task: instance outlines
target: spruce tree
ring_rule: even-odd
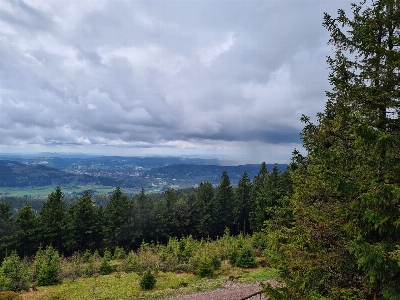
[[[249,219],[250,204],[250,200],[251,182],[247,172],[245,171],[242,175],[240,179],[237,187],[235,190],[235,202],[234,213],[235,221],[238,232],[242,232],[244,234],[250,232]]]
[[[298,168],[293,174],[294,190],[293,202],[295,223],[293,228],[283,228],[272,237],[275,253],[271,256],[278,267],[286,285],[277,289],[267,288],[272,299],[318,299],[324,297],[328,299],[400,299],[400,266],[394,254],[400,243],[400,125],[398,117],[399,110],[400,26],[400,2],[395,0],[375,0],[369,8],[364,2],[352,5],[352,17],[348,17],[344,10],[339,10],[336,19],[325,13],[323,26],[332,34],[329,42],[333,47],[335,56],[327,58],[330,71],[329,80],[333,89],[327,93],[328,99],[324,113],[318,113],[318,124],[313,124],[308,117],[302,116],[305,126],[301,135],[308,156],[295,152],[294,161]]]
[[[18,250],[22,257],[34,255],[39,245],[38,236],[38,222],[37,217],[31,206],[29,204],[25,204],[18,212],[15,221],[17,238],[18,246]]]
[[[196,198],[194,216],[197,236],[200,238],[206,238],[210,236],[212,232],[213,228],[213,216],[214,210],[213,203],[214,193],[214,189],[213,185],[209,182],[202,182],[199,186],[196,193]]]
[[[118,186],[113,192],[107,205],[104,210],[104,227],[105,241],[106,245],[109,249],[113,249],[117,246],[122,246],[128,248],[132,242],[134,236],[134,232],[133,230],[134,226],[133,222],[134,220],[133,215],[134,202],[124,195]]]
[[[231,185],[229,176],[226,170],[224,170],[221,176],[221,179],[216,191],[214,198],[214,204],[215,210],[213,223],[214,227],[214,236],[222,236],[224,232],[225,228],[227,228],[231,231],[234,231],[234,217],[233,213],[235,200],[234,195],[233,187]]]
[[[64,195],[60,187],[57,187],[54,192],[50,193],[47,200],[43,204],[43,206],[39,214],[39,231],[40,233],[42,246],[53,245],[60,253],[65,231],[65,224],[66,204],[64,200],[63,201]]]
[[[266,178],[268,176],[269,172],[266,167],[266,163],[263,162],[257,175],[255,176],[251,186],[250,197],[249,210],[250,208],[249,217],[249,222],[250,228],[252,232],[260,231],[263,227],[264,217],[263,206],[261,202],[260,204],[260,199],[259,195],[263,190]]]
[[[153,220],[153,214],[154,204],[151,198],[146,194],[144,189],[142,188],[140,193],[136,196],[135,209],[136,215],[135,213],[135,217],[137,225],[136,227],[137,233],[138,231],[137,235],[142,243],[142,240],[149,241],[151,235],[150,233],[154,227]]]
[[[15,243],[15,226],[14,221],[11,210],[11,206],[8,204],[0,202],[0,259],[4,258],[10,250],[14,249]]]
[[[88,191],[85,191],[83,195],[78,198],[76,203],[70,206],[67,213],[66,222],[66,234],[67,238],[65,242],[66,248],[70,251],[79,251],[83,252],[88,249],[93,251],[100,248],[102,243],[102,234],[98,210],[94,205],[92,197]]]

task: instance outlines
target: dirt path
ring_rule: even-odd
[[[238,300],[244,297],[248,296],[261,290],[262,289],[259,284],[250,284],[236,283],[231,281],[227,281],[222,284],[224,287],[214,290],[194,293],[169,297],[162,300],[227,300]],[[256,295],[248,300],[253,300],[266,299],[264,295]],[[278,283],[274,280],[270,280],[266,282],[268,282],[273,286]]]

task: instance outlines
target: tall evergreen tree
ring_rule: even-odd
[[[237,229],[244,234],[250,232],[249,219],[249,215],[251,207],[250,202],[251,182],[247,172],[244,172],[241,177],[235,190],[235,200],[234,215]]]
[[[11,206],[8,204],[0,202],[0,257],[1,259],[5,257],[8,251],[12,250],[15,245],[15,226],[13,217],[11,211]]]
[[[169,189],[163,193],[163,198],[156,203],[155,208],[155,218],[156,228],[154,232],[156,240],[162,242],[167,242],[169,238],[177,236],[179,231],[179,222],[176,216],[176,205],[179,199],[176,193],[173,189]]]
[[[101,228],[98,210],[95,206],[89,191],[85,191],[83,195],[77,199],[76,203],[70,206],[67,212],[66,221],[66,238],[64,242],[68,251],[79,251],[83,252],[86,250],[91,250],[93,251],[101,248],[102,244],[102,239]]]
[[[324,112],[318,115],[318,125],[312,124],[307,116],[302,118],[306,125],[302,133],[303,144],[309,154],[305,157],[296,152],[294,159],[299,167],[293,175],[295,193],[293,198],[295,227],[281,230],[276,236],[275,245],[277,262],[286,285],[278,289],[268,289],[272,299],[312,299],[324,297],[328,299],[400,299],[400,266],[394,254],[400,244],[400,123],[399,119],[400,101],[400,79],[399,75],[400,61],[400,2],[396,0],[380,0],[367,7],[364,2],[352,6],[353,18],[348,17],[343,10],[339,10],[337,19],[325,14],[324,25],[331,33],[330,44],[334,47],[335,57],[328,59],[331,72],[329,78],[333,90],[327,93],[328,101]]]
[[[38,220],[36,215],[32,208],[29,204],[25,204],[20,210],[18,210],[15,221],[17,238],[17,246],[19,254],[23,257],[26,256],[30,256],[36,253],[39,245],[38,234]]]
[[[232,232],[234,230],[234,217],[233,213],[234,205],[234,193],[233,188],[231,185],[229,176],[226,170],[224,170],[221,176],[221,179],[216,191],[214,198],[215,207],[213,224],[214,236],[222,236],[226,227]]]
[[[196,198],[194,216],[194,222],[196,229],[196,234],[200,238],[205,238],[211,236],[213,228],[213,218],[214,210],[213,203],[214,193],[214,189],[213,185],[209,182],[201,182],[197,190],[196,194]]]
[[[140,239],[140,243],[143,239],[146,241],[150,241],[151,237],[151,232],[154,228],[153,218],[153,214],[154,204],[151,198],[146,194],[144,189],[142,188],[140,193],[136,195],[135,209],[135,213],[137,236]]]
[[[259,195],[261,194],[265,184],[267,176],[268,176],[269,172],[266,167],[266,163],[263,162],[257,175],[255,176],[251,186],[250,196],[250,200],[249,207],[250,205],[249,220],[250,228],[252,232],[259,231],[263,228],[264,216],[263,206],[262,202],[259,201],[263,199]]]
[[[128,248],[133,241],[134,237],[134,228],[135,224],[133,224],[134,218],[134,202],[124,195],[118,186],[113,192],[107,205],[104,210],[104,231],[106,246],[112,249],[116,246],[123,246]]]
[[[64,195],[60,187],[57,187],[54,192],[53,192],[48,195],[48,199],[44,202],[39,214],[39,230],[41,239],[40,240],[43,246],[52,245],[53,247],[57,247],[59,253],[61,250],[62,244],[65,231],[65,224],[66,204],[63,199]]]

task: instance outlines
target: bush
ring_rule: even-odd
[[[67,279],[71,281],[73,281],[80,277],[84,274],[84,268],[83,257],[80,252],[76,252],[69,258],[68,258],[63,257],[62,261],[61,259],[60,270],[60,279],[62,280]]]
[[[268,244],[267,235],[265,232],[254,232],[252,236],[252,240],[254,244],[255,247],[257,248],[264,249],[262,250],[266,249]]]
[[[202,277],[212,277],[214,274],[214,269],[210,260],[206,258],[204,258],[200,261],[199,266],[197,272],[198,275]]]
[[[26,290],[28,287],[30,279],[29,269],[26,263],[21,261],[17,253],[12,251],[11,255],[5,258],[0,269],[0,290],[6,290],[15,291]]]
[[[236,259],[236,263],[235,263],[237,267],[246,268],[253,268],[257,267],[257,263],[253,253],[253,251],[250,247],[246,246],[243,246],[240,250],[239,248],[238,254]]]
[[[155,285],[156,284],[156,280],[154,276],[150,270],[149,270],[145,272],[144,273],[140,282],[140,287],[144,290],[148,290],[152,289]]]
[[[36,281],[38,286],[43,286],[57,284],[60,280],[60,258],[57,250],[51,246],[47,246],[45,250],[41,249],[38,250],[35,257],[34,265]]]
[[[101,262],[101,257],[98,252],[97,249],[93,254],[87,255],[87,258],[88,260],[83,269],[83,274],[85,277],[89,277],[97,274],[99,271],[100,266]],[[85,251],[84,258],[85,259],[86,252]]]
[[[210,257],[211,261],[211,264],[214,269],[219,269],[221,266],[221,259],[219,255],[219,254],[214,252]]]
[[[122,264],[122,270],[124,270],[126,272],[137,272],[139,271],[137,254],[132,251],[130,251],[125,259]]]
[[[0,300],[22,300],[22,299],[18,293],[11,291],[3,291],[1,292],[0,293]]]
[[[112,265],[111,267],[109,259],[105,256],[102,260],[99,269],[99,273],[102,275],[107,275],[111,273],[112,271]]]
[[[111,251],[107,250],[105,250],[104,253],[103,258],[107,259],[109,262],[112,258],[112,254]]]
[[[113,259],[122,259],[126,258],[126,254],[123,247],[116,246],[114,252]]]
[[[83,255],[83,259],[85,263],[91,262],[90,261],[92,257],[92,254],[90,250],[86,249],[84,254]]]

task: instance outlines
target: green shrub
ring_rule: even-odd
[[[213,277],[214,273],[214,269],[212,265],[211,260],[206,258],[203,258],[200,262],[198,267],[197,274],[201,277]]]
[[[254,232],[252,236],[252,240],[254,244],[255,247],[258,248],[262,249],[266,249],[268,244],[267,235],[265,232]]]
[[[22,300],[22,299],[18,293],[11,291],[1,291],[0,294],[0,300]]]
[[[27,263],[21,261],[17,253],[13,251],[10,255],[3,260],[2,265],[0,269],[0,290],[5,290],[16,291],[25,290],[28,288],[29,282],[30,277],[29,270]]]
[[[90,277],[94,275],[98,274],[101,262],[101,257],[98,252],[97,249],[94,253],[87,257],[89,259],[88,260],[83,269],[83,275],[86,277]],[[85,259],[85,256],[86,252],[85,252],[84,257]]]
[[[222,264],[220,256],[218,253],[215,252],[210,256],[211,264],[212,265],[214,269],[219,269],[221,266],[221,262]]]
[[[122,270],[126,272],[135,272],[139,271],[137,259],[137,254],[132,251],[130,251],[125,259],[122,264]]]
[[[257,267],[257,263],[252,249],[248,246],[244,245],[240,250],[239,248],[238,254],[236,259],[236,263],[235,263],[237,267],[246,268],[253,268]]]
[[[107,250],[105,250],[104,253],[103,258],[107,259],[109,262],[112,258],[112,254],[111,251]]]
[[[101,263],[99,269],[99,273],[102,275],[107,275],[111,273],[112,271],[112,267],[108,258],[105,255],[101,261]]]
[[[43,286],[57,284],[60,280],[60,258],[57,250],[51,246],[47,246],[45,250],[39,249],[36,254],[34,263],[35,275],[36,281],[38,286]]]
[[[144,273],[139,284],[140,284],[140,287],[144,290],[148,290],[152,289],[155,285],[156,284],[156,280],[154,276],[150,270],[149,270],[145,272]]]
[[[92,257],[92,254],[90,250],[86,249],[85,253],[83,255],[83,259],[85,263],[91,262],[90,261]]]
[[[123,247],[116,246],[114,250],[113,260],[114,259],[122,259],[126,258],[126,254]]]

